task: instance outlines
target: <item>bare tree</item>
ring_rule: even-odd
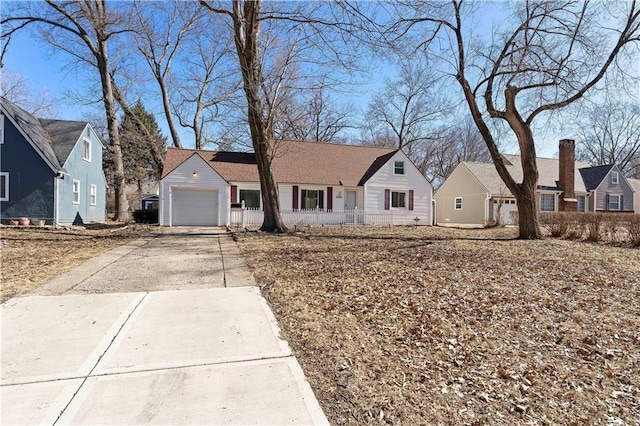
[[[374,95],[368,106],[365,116],[365,127],[374,139],[389,139],[394,141],[393,145],[407,153],[411,152],[413,145],[424,144],[430,137],[430,133],[439,125],[438,120],[442,119],[451,108],[450,103],[437,85],[438,79],[423,61],[409,59],[399,64],[399,76],[395,79],[386,79],[382,90]]]
[[[264,220],[260,229],[266,231],[283,232],[287,230],[281,216],[277,187],[271,166],[272,159],[269,144],[272,138],[272,116],[265,114],[267,110],[264,97],[261,93],[264,83],[264,66],[263,59],[260,54],[261,40],[262,1],[249,1],[233,0],[231,9],[225,9],[204,0],[200,0],[201,4],[212,12],[229,18],[232,26],[237,54],[240,66],[248,110],[248,121],[260,178],[264,215]]]
[[[49,96],[48,91],[42,90],[36,94],[32,90],[33,84],[20,73],[14,73],[3,70],[0,80],[0,95],[11,102],[18,105],[25,110],[33,115],[40,117],[54,117],[57,111],[57,102]]]
[[[599,165],[616,163],[623,173],[629,177],[640,177],[640,105],[627,102],[606,100],[608,101],[590,107],[584,121],[579,128],[579,146],[577,156],[584,161]]]
[[[102,91],[102,99],[106,116],[110,143],[110,152],[114,165],[114,174],[116,205],[116,213],[114,220],[126,221],[130,219],[127,200],[125,196],[125,181],[122,155],[116,113],[116,106],[111,75],[109,43],[118,35],[126,31],[123,25],[124,19],[117,10],[108,8],[106,0],[69,1],[62,3],[46,0],[45,4],[32,4],[14,10],[11,14],[0,21],[3,28],[2,35],[6,46],[11,35],[28,25],[35,24],[48,30],[40,32],[44,40],[57,49],[65,52],[81,63],[90,65],[99,72]]]
[[[174,111],[182,127],[190,129],[194,133],[196,149],[203,149],[208,143],[224,141],[228,133],[237,126],[230,119],[230,108],[237,108],[236,98],[240,89],[239,83],[235,77],[238,72],[237,66],[230,63],[232,51],[232,38],[221,24],[217,16],[206,16],[201,19],[201,28],[207,28],[197,33],[194,38],[183,50],[181,60],[184,71],[176,76],[174,99]],[[212,129],[219,130],[214,136]],[[225,120],[229,125],[220,125]]]
[[[198,25],[203,14],[202,8],[196,3],[190,2],[147,2],[138,0],[134,2],[135,14],[135,30],[137,47],[151,71],[160,89],[164,114],[167,121],[171,138],[174,146],[180,148],[182,145],[174,121],[169,92],[169,81],[172,75],[172,63],[179,51],[183,42],[189,42],[188,37],[192,36],[193,30],[204,31],[209,31]]]
[[[346,105],[339,105],[328,95],[329,89],[323,79],[321,83],[317,84],[305,93],[301,91],[299,95],[290,97],[288,102],[282,105],[278,115],[279,119],[274,125],[274,131],[276,139],[289,139],[318,142],[345,142],[343,134],[346,129],[353,127],[350,119],[353,109]]]
[[[640,32],[640,12],[636,1],[607,3],[527,1],[496,5],[484,3],[482,7],[459,0],[449,2],[421,3],[390,3],[392,20],[387,30],[393,45],[409,45],[418,50],[425,48],[457,82],[474,121],[487,146],[498,173],[517,200],[519,215],[519,238],[541,239],[538,217],[537,185],[538,177],[534,131],[534,120],[544,114],[564,107],[580,99],[597,85],[609,71],[638,40]],[[521,183],[515,179],[506,168],[490,123],[493,119],[505,123],[518,141],[523,175]],[[478,18],[483,12],[483,20],[495,15],[494,32],[485,44],[473,26],[473,20]],[[494,7],[489,13],[481,8]],[[512,15],[505,10],[514,7]]]

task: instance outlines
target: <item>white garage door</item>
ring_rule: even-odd
[[[207,190],[187,188],[172,188],[171,226],[219,226],[218,217],[218,194],[217,190]]]
[[[515,200],[503,200],[500,208],[500,225],[515,225],[515,219],[511,212],[517,212],[517,206]],[[498,208],[499,204],[497,200],[494,200],[493,206],[494,210],[494,214],[493,217],[496,218],[498,214]]]

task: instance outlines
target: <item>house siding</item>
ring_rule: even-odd
[[[390,208],[393,215],[393,225],[411,225],[415,224],[414,218],[420,218],[419,225],[432,225],[432,214],[431,210],[432,198],[432,188],[419,171],[402,152],[398,151],[365,183],[364,200],[364,208],[366,212],[377,211],[381,212],[385,210],[385,190],[406,192],[406,208]],[[394,174],[394,161],[404,161],[404,175],[399,175]],[[409,190],[414,190],[414,209],[409,211]]]
[[[76,143],[63,166],[68,174],[59,182],[58,197],[59,195],[58,222],[62,224],[69,224],[79,219],[85,222],[100,222],[106,220],[106,183],[102,169],[102,146],[97,136],[92,130],[88,138],[83,134]],[[83,142],[85,138],[91,140],[91,162],[83,160]],[[80,181],[80,204],[74,204],[72,187],[74,179]],[[91,185],[96,185],[96,205],[92,206],[90,202],[90,191]]]
[[[23,217],[53,221],[54,215],[55,173],[17,129],[9,119],[5,117],[4,124],[4,143],[0,145],[0,171],[9,173],[9,201],[0,201],[0,216],[3,222]]]
[[[623,195],[623,205],[620,210],[629,212],[634,210],[633,190],[620,171],[615,165],[602,181],[595,191],[596,195],[595,200],[595,211],[606,211],[607,209],[606,203],[607,195]],[[618,184],[611,183],[611,175],[613,171],[618,172],[619,177]]]
[[[171,193],[172,187],[187,187],[203,189],[218,190],[218,223],[223,224],[229,224],[230,220],[230,187],[227,182],[197,155],[193,155],[161,180],[160,185],[160,200],[159,217],[160,225],[171,226]],[[195,171],[196,176],[192,175]]]
[[[436,224],[444,226],[451,225],[461,225],[484,226],[489,215],[487,198],[488,194],[487,189],[481,184],[477,180],[464,164],[460,163],[437,191],[434,196],[436,203],[436,209],[435,220]],[[461,210],[455,210],[455,197],[462,197],[463,206]]]

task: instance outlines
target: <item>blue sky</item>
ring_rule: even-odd
[[[57,118],[74,120],[85,119],[91,113],[103,113],[101,105],[87,106],[79,105],[64,94],[73,89],[79,84],[86,84],[75,69],[64,69],[68,59],[60,54],[51,54],[51,49],[40,42],[28,30],[18,32],[12,39],[4,63],[3,72],[19,73],[30,82],[31,95],[36,95],[43,90],[47,91],[50,97],[57,101]],[[356,108],[364,108],[373,93],[380,87],[384,78],[393,72],[393,67],[383,66],[378,61],[375,65],[375,73],[370,80],[370,84],[362,85],[357,95],[348,95],[348,101],[354,104]],[[558,139],[571,138],[569,134],[545,134],[538,138],[538,155],[544,157],[553,157],[557,152]],[[162,130],[167,135],[168,131],[159,107],[159,95],[157,105],[145,105],[155,113]],[[187,131],[181,130],[185,147],[189,147],[192,139]],[[516,147],[504,150],[516,153]],[[358,137],[359,133],[353,136]]]

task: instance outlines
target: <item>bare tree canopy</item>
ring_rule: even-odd
[[[3,71],[0,80],[0,95],[11,102],[18,105],[26,111],[38,117],[54,117],[57,111],[57,102],[50,97],[49,93],[45,89],[41,90],[36,94],[33,90],[33,84],[20,73],[14,73]]]
[[[640,104],[608,100],[603,103],[590,106],[587,110],[586,117],[579,129],[579,148],[577,154],[581,159],[595,165],[611,164],[615,163],[627,177],[640,178]]]
[[[385,4],[390,18],[385,33],[386,41],[393,46],[409,47],[411,53],[423,50],[441,72],[454,78],[462,92],[462,96],[476,125],[486,144],[498,173],[517,200],[519,215],[519,237],[536,239],[541,237],[538,219],[537,183],[538,177],[534,131],[536,118],[580,100],[588,91],[594,90],[607,74],[629,55],[637,54],[640,31],[640,11],[636,2],[563,2],[529,1],[494,4],[494,12],[487,11],[487,6],[479,10],[476,3],[453,0],[449,2],[420,3],[406,2]],[[518,141],[523,172],[522,182],[517,182],[504,165],[495,132],[490,125],[493,120],[503,123]],[[494,28],[490,37],[482,37],[478,30],[479,25]]]

